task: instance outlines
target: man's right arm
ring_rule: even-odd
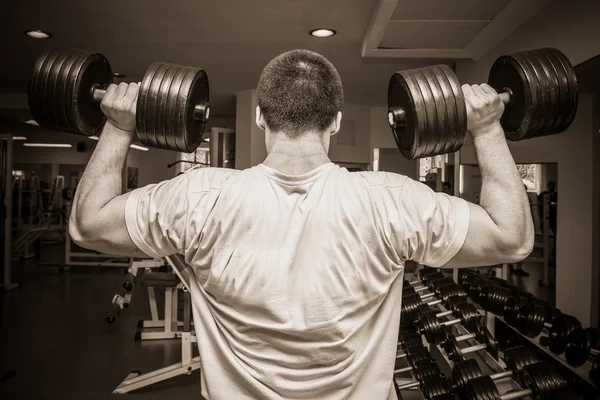
[[[502,263],[512,263],[521,261],[529,255],[534,245],[534,230],[529,201],[521,178],[507,144],[503,130],[499,122],[499,118],[504,110],[499,97],[492,88],[485,85],[463,86],[469,117],[469,130],[472,136],[482,179],[482,187],[480,197],[480,205],[469,203],[470,215],[468,232],[462,247],[458,252],[444,267],[463,267],[492,265]]]

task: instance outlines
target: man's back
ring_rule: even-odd
[[[427,211],[408,216],[408,211],[419,211],[419,203],[434,212],[445,212],[452,216],[456,207],[467,206],[462,200],[441,195],[443,206],[431,205],[432,193],[426,186],[399,175],[373,172],[353,173],[329,163],[301,176],[287,176],[263,165],[242,171],[215,169],[196,169],[172,181],[187,185],[187,231],[185,236],[186,260],[195,272],[199,286],[193,290],[195,324],[202,361],[203,393],[207,398],[295,398],[318,399],[396,399],[392,384],[399,322],[403,265],[409,251],[401,243],[415,234],[426,237],[433,233],[426,228]],[[420,251],[432,264],[442,264],[459,249],[466,234],[468,217],[462,227],[439,232],[445,247],[438,253]],[[418,189],[404,194],[406,183]]]

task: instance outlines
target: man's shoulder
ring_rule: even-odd
[[[225,182],[230,178],[242,172],[243,171],[227,168],[206,167],[199,166],[189,169],[184,173],[192,189],[196,189],[204,191],[211,189],[220,189],[224,182]]]
[[[353,174],[359,179],[363,180],[372,186],[393,187],[402,187],[407,181],[412,179],[407,176],[401,174],[383,171],[360,171]]]

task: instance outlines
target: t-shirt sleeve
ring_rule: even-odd
[[[400,238],[401,242],[396,245],[396,249],[405,260],[412,260],[431,267],[441,267],[453,258],[463,246],[468,231],[470,214],[468,203],[464,199],[435,192],[425,184],[411,179],[407,179],[399,192],[400,194],[397,219],[392,229],[397,232],[394,237]]]
[[[143,252],[153,258],[160,258],[177,253],[183,254],[185,243],[188,214],[188,180],[185,173],[172,179],[133,190],[130,194],[126,204],[125,217],[127,229],[134,244]]]

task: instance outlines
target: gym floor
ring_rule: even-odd
[[[134,292],[130,309],[122,311],[120,322],[110,327],[103,320],[114,293],[119,291],[124,273],[122,268],[77,267],[61,272],[55,267],[40,266],[34,259],[13,265],[13,279],[21,284],[21,288],[0,295],[0,373],[16,369],[16,375],[0,385],[0,398],[37,399],[93,398],[98,399],[119,396],[110,394],[132,370],[145,372],[181,361],[180,344],[178,340],[134,342],[137,320],[150,317],[146,291],[138,289]],[[181,376],[134,392],[137,399],[158,399],[163,398],[198,399],[200,387],[199,372],[195,371],[191,376]],[[523,266],[532,276],[524,278],[511,276],[512,283],[519,285],[542,299],[549,297],[549,290],[540,287],[537,283],[541,275],[541,264]],[[62,245],[42,248],[40,263],[59,263],[63,254]],[[418,393],[403,393],[404,399],[421,398]]]

